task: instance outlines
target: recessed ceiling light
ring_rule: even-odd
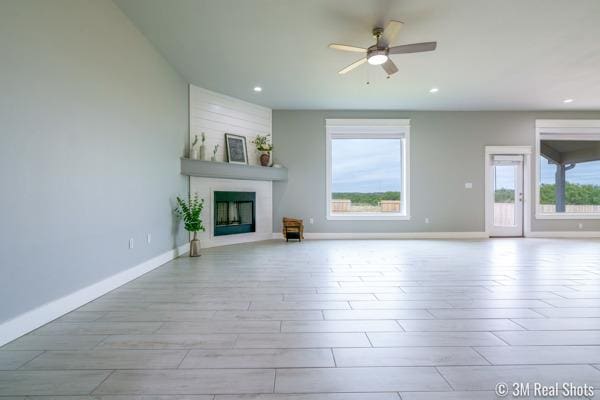
[[[256,92],[262,92],[262,87],[260,86],[256,86],[252,89]]]
[[[439,88],[435,87],[433,88],[431,88],[429,92],[432,93],[437,93],[439,90]]]
[[[575,100],[570,98],[568,99],[563,100],[563,103],[571,103]]]

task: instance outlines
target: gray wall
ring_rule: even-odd
[[[179,157],[183,154],[188,127],[188,97],[186,84],[110,0],[1,0],[0,8],[0,322],[8,319],[136,265],[185,242],[187,237],[174,226],[170,201],[177,193],[187,193],[187,180],[179,175]],[[129,237],[135,238],[134,250],[127,249]],[[146,232],[152,234],[151,244],[145,242]]]
[[[311,216],[315,223],[306,225],[306,231],[323,233],[346,232],[481,232],[485,230],[484,179],[484,146],[489,145],[534,145],[535,138],[534,125],[537,118],[600,118],[600,112],[414,112],[392,111],[299,111],[275,110],[273,114],[274,155],[277,161],[289,168],[289,181],[274,184],[274,232],[280,232],[282,216],[294,216],[304,218],[306,224]],[[325,118],[411,118],[411,192],[411,221],[326,221],[325,196]],[[532,231],[578,230],[579,222],[584,224],[583,230],[600,230],[600,220],[536,220],[532,218]],[[473,189],[464,189],[464,182],[473,182]],[[430,224],[423,223],[426,217],[430,217]],[[532,182],[535,173],[532,169]]]

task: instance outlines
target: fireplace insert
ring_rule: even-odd
[[[251,192],[214,191],[214,236],[219,236],[243,233],[255,232],[255,206],[256,192]]]

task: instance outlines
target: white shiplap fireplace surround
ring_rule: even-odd
[[[191,176],[190,181],[190,194],[197,194],[206,201],[202,216],[206,230],[199,235],[203,247],[210,247],[247,242],[271,239],[273,222],[272,203],[272,181],[263,181],[197,177]],[[206,155],[210,156],[215,145],[218,144],[217,161],[226,161],[224,133],[230,133],[245,136],[247,141],[249,165],[258,165],[258,155],[251,142],[257,134],[272,134],[272,109],[263,107],[204,89],[190,84],[190,147],[195,135],[200,138],[203,131],[206,136]],[[256,232],[222,236],[214,236],[214,212],[213,208],[215,191],[233,191],[256,192]]]

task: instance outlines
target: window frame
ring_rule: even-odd
[[[590,219],[600,219],[600,213],[545,213],[541,211],[540,194],[540,188],[541,168],[540,164],[541,150],[541,140],[546,139],[556,139],[561,140],[565,139],[578,140],[600,140],[600,120],[536,120],[535,125],[535,170],[536,172],[534,184],[535,194],[535,218],[542,220],[567,220]]]
[[[410,220],[410,119],[326,119],[326,194],[326,220]],[[332,163],[332,143],[333,139],[398,139],[403,140],[401,157],[402,171],[401,205],[402,209],[400,213],[379,213],[382,215],[371,213],[332,214],[331,209]]]

